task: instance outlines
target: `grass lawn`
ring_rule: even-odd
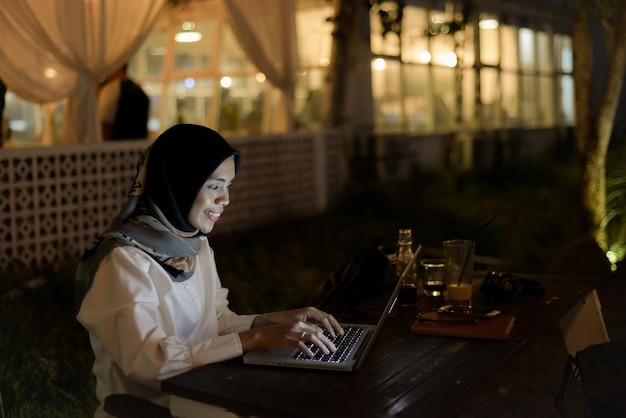
[[[507,258],[515,271],[543,272],[550,257],[582,234],[577,189],[578,172],[575,162],[553,159],[514,168],[509,167],[478,173],[416,172],[408,182],[373,185],[366,190],[346,190],[328,213],[309,219],[282,223],[252,231],[225,236],[219,234],[219,224],[210,239],[215,251],[223,285],[231,289],[231,308],[242,313],[297,307],[303,304],[317,285],[348,256],[378,237],[391,246],[395,244],[398,228],[412,227],[414,242],[439,249],[442,240],[452,238],[470,238],[478,228],[490,219],[495,219],[477,238],[476,254]],[[92,356],[85,331],[76,323],[73,313],[73,270],[65,269],[42,273],[45,283],[37,288],[4,295],[0,303],[0,417],[90,417],[96,405],[94,380],[91,371]]]

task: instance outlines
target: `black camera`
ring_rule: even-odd
[[[525,293],[538,295],[543,293],[544,289],[543,285],[539,282],[515,275],[510,273],[503,272],[489,271],[485,277],[479,289],[481,294],[487,298],[501,300],[512,300],[520,294]]]
[[[484,297],[503,300],[510,300],[516,297],[522,291],[520,283],[515,276],[509,273],[500,273],[493,271],[489,271],[485,277],[480,287],[480,292]]]

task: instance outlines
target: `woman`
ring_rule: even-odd
[[[228,308],[228,290],[221,287],[212,249],[206,239],[229,203],[229,189],[241,164],[241,155],[215,131],[198,125],[183,124],[172,127],[160,135],[139,161],[137,177],[129,201],[106,232],[85,252],[77,271],[77,283],[80,287],[78,320],[89,332],[95,359],[93,370],[97,381],[96,396],[101,403],[94,416],[106,416],[101,404],[108,395],[116,393],[127,393],[167,406],[169,398],[160,391],[160,381],[195,367],[236,357],[249,350],[293,345],[312,356],[304,342],[311,342],[327,353],[335,351],[335,346],[323,333],[324,328],[333,336],[344,331],[334,317],[313,307],[254,315],[237,315]]]

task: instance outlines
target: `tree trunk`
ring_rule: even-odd
[[[577,136],[578,149],[581,153],[582,171],[581,186],[583,210],[587,217],[588,227],[600,248],[606,252],[610,245],[608,241],[606,229],[606,158],[626,68],[626,31],[621,30],[626,22],[626,15],[613,24],[604,21],[609,55],[609,67],[605,78],[606,82],[600,104],[594,118],[594,112],[591,101],[593,55],[591,51],[590,10],[588,0],[574,0],[574,44],[576,48],[574,52],[574,69],[576,88]]]
[[[339,127],[343,125],[349,117],[348,110],[348,102],[349,76],[351,72],[350,51],[350,45],[355,43],[354,36],[355,29],[358,19],[357,15],[359,11],[358,4],[355,0],[337,0],[335,8],[335,21],[333,34],[334,40],[331,61],[331,66],[329,73],[330,94],[325,106],[326,122],[329,127]]]

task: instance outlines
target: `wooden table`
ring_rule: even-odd
[[[416,308],[400,308],[386,323],[362,368],[356,372],[349,373],[244,365],[240,358],[222,363],[203,366],[164,381],[161,388],[179,401],[190,400],[219,406],[238,413],[264,417],[435,417],[445,416],[454,410],[478,388],[480,384],[494,375],[532,342],[534,337],[558,323],[566,314],[570,319],[588,297],[595,296],[594,280],[578,278],[539,277],[546,289],[542,296],[521,295],[512,301],[494,303],[502,312],[517,317],[508,341],[490,341],[413,335],[410,331],[411,324],[415,320]]]

